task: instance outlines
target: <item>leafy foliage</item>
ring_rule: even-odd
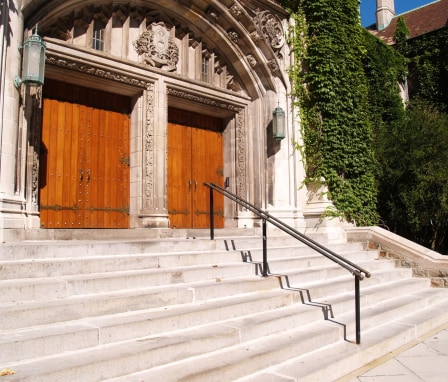
[[[290,72],[293,83],[293,94],[300,111],[303,132],[304,145],[303,150],[306,161],[307,176],[309,180],[323,179],[329,190],[329,197],[333,202],[337,210],[337,214],[360,225],[369,225],[377,222],[375,181],[374,177],[375,163],[372,147],[373,132],[368,114],[367,99],[367,85],[361,60],[365,55],[362,30],[359,19],[358,0],[298,0],[294,1],[284,1],[283,5],[288,7],[294,12],[295,28],[291,36],[291,43],[294,49],[295,63]]]
[[[375,137],[374,146],[378,162],[379,212],[382,219],[393,231],[427,247],[443,253],[448,253],[447,221],[448,213],[448,169],[446,165],[448,158],[448,115],[442,112],[447,105],[448,99],[445,88],[447,68],[446,49],[447,34],[446,30],[409,40],[409,32],[403,18],[399,18],[395,35],[395,49],[384,45],[372,36],[366,36],[368,54],[365,63],[369,86],[369,102],[371,115],[375,125]],[[398,89],[390,84],[403,82],[405,63],[409,71],[408,79],[409,87],[410,103],[405,110],[398,98]]]
[[[399,34],[396,33],[395,38],[397,42],[397,50],[408,59],[409,73],[408,81],[410,98],[417,98],[424,99],[446,110],[448,107],[448,89],[447,85],[448,81],[448,26],[444,29],[423,35],[409,40],[403,41]]]
[[[390,125],[389,135],[382,145],[385,162],[382,175],[383,193],[382,212],[394,231],[427,247],[444,253],[448,252],[448,243],[446,235],[448,230],[448,115],[442,112],[432,105],[422,101],[414,100],[407,110],[407,117],[402,125]]]

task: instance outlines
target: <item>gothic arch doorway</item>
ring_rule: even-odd
[[[169,108],[168,139],[168,169],[167,186],[168,210],[171,228],[208,228],[210,208],[209,203],[209,189],[204,186],[204,182],[215,183],[223,187],[223,177],[224,173],[223,164],[223,120],[214,117],[202,115],[173,108]],[[224,201],[222,195],[216,195],[214,202],[215,226],[221,229],[224,225]]]

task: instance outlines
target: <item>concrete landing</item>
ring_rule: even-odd
[[[410,343],[383,357],[368,364],[344,377],[335,382],[444,382],[448,380],[448,325],[444,325],[428,333],[423,337]]]

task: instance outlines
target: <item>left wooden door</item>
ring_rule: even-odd
[[[40,211],[41,227],[46,228],[129,228],[129,115],[76,103],[44,98],[42,134],[42,145],[40,167]]]

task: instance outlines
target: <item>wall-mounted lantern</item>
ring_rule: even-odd
[[[23,45],[23,55],[22,74],[20,79],[17,75],[14,80],[15,88],[19,88],[22,83],[28,84],[32,86],[36,86],[43,85],[44,81],[45,61],[45,55],[46,45],[42,38],[38,35],[36,26],[34,34],[27,39],[26,40]]]
[[[273,113],[273,135],[274,139],[279,140],[281,140],[285,138],[285,112],[280,106],[276,107]]]

